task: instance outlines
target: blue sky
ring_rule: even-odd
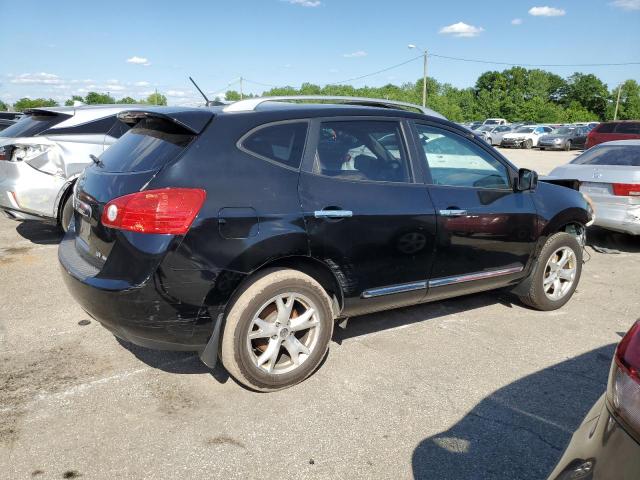
[[[186,77],[191,74],[209,95],[237,87],[237,78],[246,77],[245,90],[258,94],[269,87],[257,84],[297,86],[306,81],[322,84],[337,82],[373,72],[414,58],[419,52],[406,48],[411,42],[440,55],[516,63],[561,64],[640,62],[640,0],[499,0],[438,2],[423,0],[309,0],[127,1],[113,0],[107,2],[0,0],[0,17],[4,26],[0,31],[0,99],[12,102],[23,96],[65,99],[73,94],[84,95],[88,90],[107,91],[118,98],[126,95],[141,97],[156,89],[169,97],[169,104],[188,104],[201,99]],[[482,71],[509,67],[460,62],[433,57],[429,59],[430,77],[461,87],[471,86]],[[595,73],[611,87],[628,78],[640,79],[640,65],[597,67],[546,67],[564,77],[575,71]],[[399,67],[352,83],[357,86],[414,81],[423,73],[420,59]]]

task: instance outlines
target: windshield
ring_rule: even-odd
[[[489,119],[484,122],[485,125],[495,125],[499,123],[498,120]]]
[[[69,115],[59,114],[51,113],[53,114],[28,114],[12,125],[0,132],[0,137],[16,138],[21,137],[29,137],[36,136],[70,117]]]
[[[566,135],[571,134],[577,129],[574,127],[562,127],[555,129],[550,133],[557,135]]]
[[[571,164],[582,165],[598,165],[627,166],[640,167],[640,145],[599,145],[587,151],[572,161]]]
[[[521,127],[517,129],[515,133],[531,133],[535,130],[533,128],[529,127]]]
[[[484,125],[477,130],[480,131],[484,131],[488,132],[492,131],[494,127],[489,125]]]

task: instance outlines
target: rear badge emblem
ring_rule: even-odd
[[[76,197],[74,204],[75,209],[83,216],[89,218],[91,217],[92,210],[90,205]]]
[[[602,173],[597,169],[596,168],[593,172],[593,177],[594,179],[598,179],[602,178]]]

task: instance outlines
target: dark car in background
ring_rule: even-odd
[[[567,448],[555,469],[550,475],[549,480],[571,480],[576,479],[607,480],[611,479],[634,480],[640,478],[640,321],[637,321],[626,334],[617,347],[612,363],[606,393],[598,400],[574,434]]]
[[[0,131],[1,131],[12,125],[21,118],[22,114],[17,112],[0,112]]]
[[[586,148],[590,148],[601,143],[618,140],[625,140],[640,139],[640,120],[632,120],[630,121],[618,121],[601,123],[596,126],[589,132],[586,143]]]
[[[505,157],[469,131],[422,107],[384,100],[305,96],[248,99],[223,107],[200,108],[164,107],[120,112],[119,118],[132,128],[82,173],[74,189],[74,217],[58,251],[68,289],[85,310],[118,337],[151,348],[196,351],[207,365],[214,366],[219,356],[232,377],[254,390],[273,391],[302,381],[321,364],[329,345],[335,319],[504,287],[510,288],[525,303],[540,310],[560,309],[572,296],[581,274],[585,227],[592,218],[585,198],[576,190],[538,180],[535,172],[514,167]]]
[[[553,130],[550,134],[544,135],[539,139],[538,146],[541,150],[563,150],[568,151],[572,149],[581,149],[585,147],[586,139],[589,132],[589,128],[585,126],[562,126]]]

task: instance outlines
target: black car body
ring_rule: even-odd
[[[299,104],[275,102],[258,103],[243,110],[242,101],[232,107],[199,109],[165,107],[119,114],[134,127],[83,173],[75,188],[75,218],[58,251],[68,289],[85,310],[118,336],[147,347],[199,351],[206,364],[215,363],[219,341],[233,306],[255,277],[272,268],[301,271],[322,287],[330,301],[331,317],[345,317],[507,286],[516,287],[516,293],[527,294],[545,241],[558,232],[567,232],[579,239],[591,217],[582,194],[568,188],[543,182],[536,186],[536,173],[518,169],[471,132],[441,118],[397,109],[356,105]],[[128,228],[104,226],[109,215],[118,216],[125,203],[108,208],[115,198],[176,194],[176,189],[194,193],[202,202],[181,234],[153,233],[134,223]],[[473,161],[472,168],[457,169],[455,162]]]
[[[607,479],[634,480],[640,477],[640,320],[631,329],[623,339],[616,350],[609,377],[607,392],[597,401],[573,436],[559,463],[551,474],[548,480],[590,479],[592,480]]]
[[[12,125],[21,118],[22,114],[15,112],[0,112],[0,131]]]
[[[551,150],[555,149],[559,150],[584,149],[587,137],[590,130],[588,126],[564,126],[556,129],[549,134],[543,136],[539,139],[538,146],[541,150]]]

